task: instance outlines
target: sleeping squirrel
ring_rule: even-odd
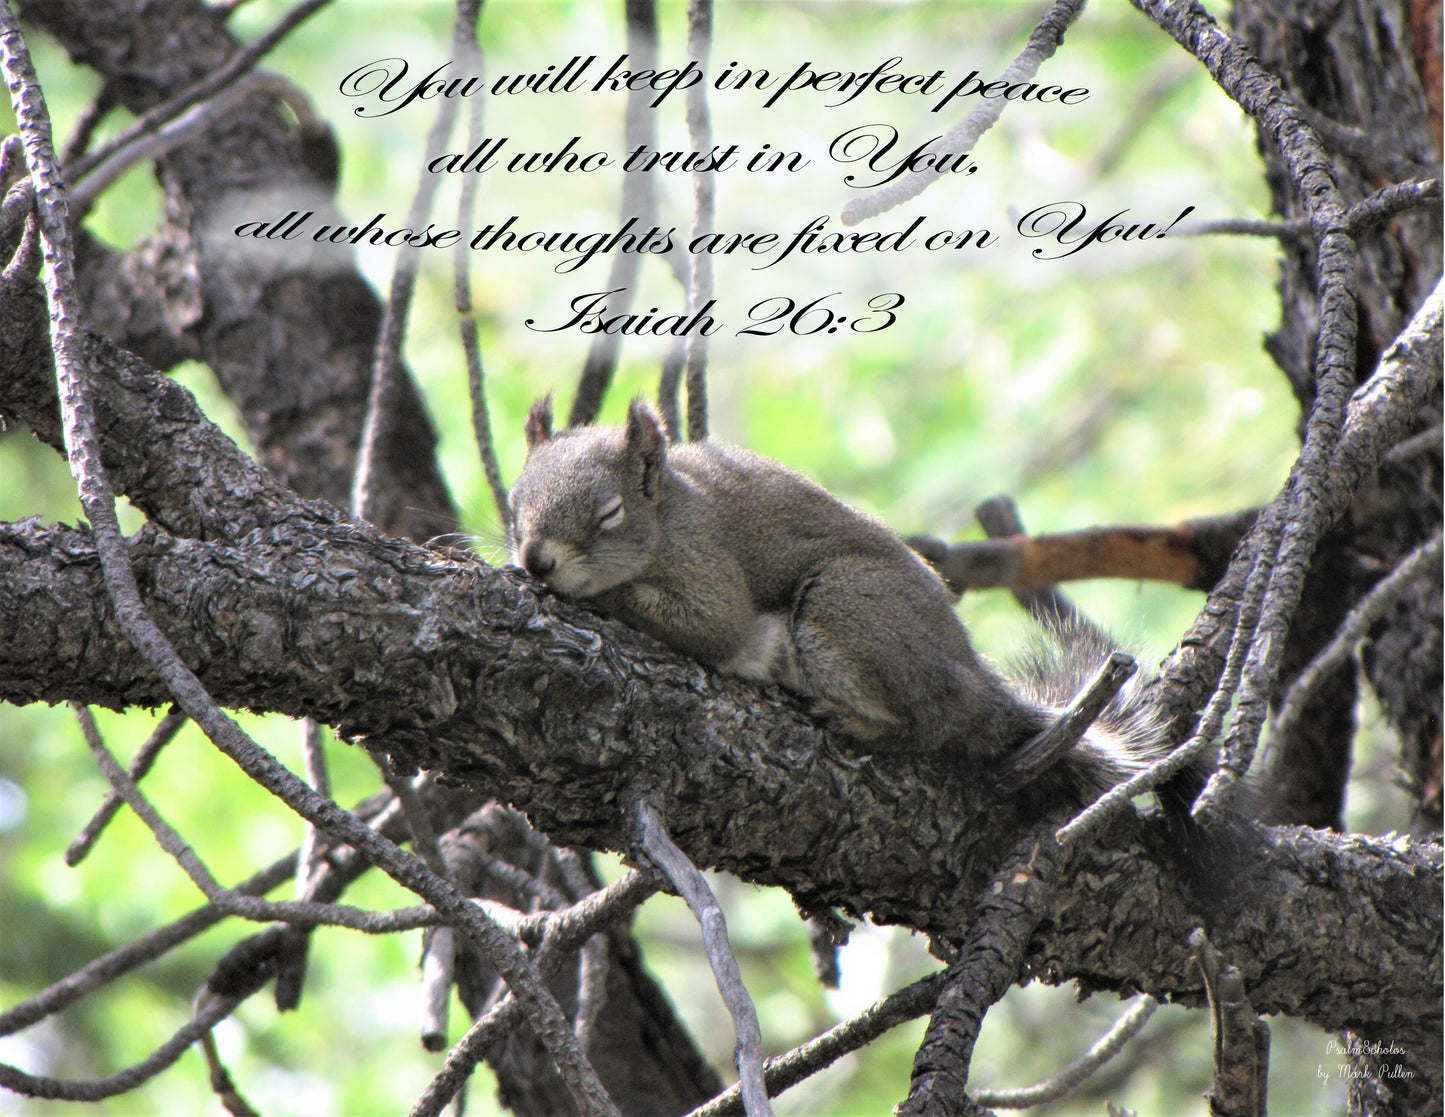
[[[815,701],[845,733],[875,750],[901,746],[959,760],[977,771],[994,767],[1050,723],[1112,649],[1067,632],[1059,656],[1016,684],[995,673],[974,650],[949,591],[932,568],[880,521],[855,511],[803,476],[754,452],[709,441],[669,445],[661,418],[646,400],[633,401],[624,427],[587,426],[553,433],[550,396],[534,405],[526,421],[527,463],[511,490],[513,562],[565,598],[583,601],[724,673],[778,684]],[[1059,766],[1066,784],[1080,801],[1111,787],[1159,755],[1152,721],[1121,695]]]

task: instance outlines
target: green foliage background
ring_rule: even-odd
[[[1017,254],[920,274],[893,329],[828,345],[816,338],[716,342],[710,384],[714,433],[790,463],[903,532],[974,536],[971,508],[994,493],[1013,494],[1031,531],[1059,531],[1117,522],[1170,522],[1258,505],[1277,491],[1295,451],[1296,405],[1259,343],[1278,316],[1271,243],[1173,237],[1138,248],[1105,245],[1049,267]],[[1003,207],[1078,196],[1098,217],[1129,205],[1142,221],[1197,205],[1196,217],[1260,216],[1267,201],[1250,125],[1174,45],[1125,5],[1089,9],[1039,78],[1091,89],[1089,113],[1011,109],[977,148],[983,184],[943,181],[905,209],[1009,231]],[[72,720],[61,711],[0,706],[0,996],[10,1006],[109,948],[196,907],[200,897],[126,812],[83,866],[67,870],[60,855],[105,793]],[[372,939],[327,928],[318,932],[301,1010],[280,1018],[263,994],[218,1032],[240,1090],[266,1115],[403,1112],[441,1063],[416,1043],[416,935]],[[309,92],[342,141],[341,206],[357,224],[383,210],[399,222],[417,182],[429,105],[376,120],[359,120],[335,88],[344,72],[382,54],[409,58],[420,72],[444,57],[451,15],[442,0],[337,3],[302,27],[267,63]],[[893,53],[931,52],[952,70],[997,72],[1018,49],[1042,4],[958,2],[886,5],[719,3],[713,62],[762,57],[864,69]],[[863,927],[844,954],[844,989],[825,994],[812,978],[803,930],[785,895],[718,880],[770,1051],[783,1051],[934,966],[915,938]],[[0,1045],[0,1058],[60,1077],[101,1077],[143,1057],[180,1025],[212,959],[250,929],[230,922],[60,1017]],[[474,268],[492,412],[505,476],[521,467],[520,418],[532,398],[555,388],[567,405],[588,339],[529,334],[517,325],[524,315],[559,316],[563,297],[594,288],[549,273],[553,259],[484,256]],[[300,826],[187,730],[144,786],[221,879],[233,882],[295,846]],[[426,261],[406,354],[441,434],[441,461],[472,536],[499,562],[505,551],[478,463],[451,303],[449,254]],[[1121,1010],[1110,998],[1075,1006],[1070,991],[1017,989],[989,1017],[974,1067],[978,1086],[1026,1085],[1081,1053]],[[624,49],[619,3],[488,3],[482,31],[491,66],[506,72],[563,61],[580,42],[605,58]],[[1203,1016],[1165,1007],[1146,1032],[1181,1035],[1145,1048],[1109,1096],[1142,1113],[1200,1112],[1210,1056]],[[637,918],[649,962],[719,1066],[727,1065],[732,1040],[686,912],[676,900],[656,899]],[[902,1029],[780,1100],[783,1114],[883,1113],[904,1095],[921,1024]],[[1196,613],[1203,596],[1163,586],[1096,583],[1069,588],[1089,613],[1157,661]],[[478,223],[515,211],[529,228],[611,228],[617,183],[557,176],[537,184],[487,180]],[[0,436],[0,518],[78,519],[64,463],[21,430]],[[542,150],[572,134],[620,136],[619,99],[490,99],[487,128]],[[1341,1095],[1316,1081],[1326,1037],[1277,1027],[1271,1103],[1276,1114],[1337,1111]],[[220,1112],[194,1052],[156,1083],[93,1109],[103,1114]],[[147,234],[160,208],[148,167],[136,168],[105,198],[89,228],[119,247]],[[804,298],[830,290],[832,261],[808,260],[784,277],[722,274],[719,287],[734,308],[778,291]],[[44,40],[32,44],[62,139],[97,84]],[[986,651],[1006,656],[1028,628],[1008,595],[982,592],[960,606]],[[789,104],[750,122],[714,98],[715,131],[744,127],[786,148],[835,121]],[[616,419],[632,394],[655,392],[660,346],[629,342],[604,417]],[[330,750],[338,802],[352,803],[376,785],[369,760],[339,745]],[[719,227],[757,214],[773,189],[732,177],[719,211]],[[176,372],[217,420],[244,442],[232,410],[201,366]],[[126,755],[146,736],[152,714],[100,715],[109,742]],[[298,768],[296,725],[248,717],[257,738]],[[677,65],[684,56],[684,11],[662,4],[662,57]],[[662,265],[645,263],[641,307],[680,302]],[[234,17],[246,37],[269,25],[287,5],[255,0]],[[360,906],[406,902],[386,880],[367,879],[346,897]],[[688,185],[663,185],[664,221],[688,227]],[[657,113],[673,147],[686,144],[680,96]],[[383,291],[394,257],[368,249],[360,265]],[[0,1110],[28,1114],[71,1110],[0,1093]],[[486,1072],[473,1081],[469,1113],[493,1111]],[[1048,1112],[1100,1112],[1100,1102],[1074,1100]]]

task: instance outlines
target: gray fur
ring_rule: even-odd
[[[667,446],[660,418],[646,401],[633,402],[625,428],[587,427],[551,434],[550,400],[543,400],[527,419],[529,458],[512,491],[514,561],[566,597],[589,600],[597,608],[722,671],[779,684],[814,699],[858,740],[915,748],[981,766],[1011,751],[1048,724],[1046,706],[1068,703],[1077,688],[1072,681],[1050,684],[1043,697],[1013,687],[982,663],[952,605],[952,597],[934,571],[883,524],[844,505],[819,486],[776,462],[739,448],[708,442]],[[1084,788],[1113,782],[1137,765],[1125,759],[1135,734],[1124,743],[1093,733],[1068,764]]]

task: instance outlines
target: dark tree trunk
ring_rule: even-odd
[[[1439,178],[1441,161],[1441,6],[1437,0],[1301,0],[1292,4],[1235,0],[1233,29],[1290,94],[1315,114],[1326,147],[1334,153],[1333,174],[1348,205],[1401,178]],[[1352,605],[1411,551],[1438,531],[1441,523],[1441,453],[1438,439],[1388,461],[1360,491],[1346,520],[1324,540],[1317,554],[1286,657],[1282,687],[1314,656]],[[1400,741],[1402,767],[1413,779],[1422,827],[1438,831],[1441,821],[1441,594],[1437,580],[1421,578],[1375,630],[1363,656],[1366,675]],[[1358,382],[1373,372],[1381,354],[1430,292],[1441,273],[1441,213],[1435,209],[1413,211],[1360,234]],[[1344,783],[1353,747],[1354,668],[1346,666],[1327,686],[1288,739],[1275,744],[1270,766],[1275,820],[1340,828]],[[1305,407],[1314,397],[1313,343],[1319,320],[1312,241],[1284,240],[1280,271],[1281,322],[1265,343]],[[1260,140],[1275,212],[1290,219],[1303,213],[1271,139]],[[1440,425],[1439,391],[1417,421],[1418,432]]]
[[[1333,173],[1349,205],[1400,179],[1441,176],[1441,6],[1438,0],[1352,0],[1287,4],[1235,0],[1233,29],[1293,96],[1318,115],[1318,129],[1334,156]],[[1441,530],[1441,453],[1438,435],[1415,452],[1394,456],[1359,490],[1347,519],[1325,538],[1315,559],[1282,669],[1281,689],[1315,656],[1352,605],[1414,549]],[[1437,577],[1419,578],[1374,630],[1362,656],[1363,670],[1400,742],[1402,769],[1412,778],[1420,828],[1438,831],[1441,824],[1441,587]],[[1355,667],[1346,665],[1325,686],[1286,739],[1272,743],[1269,770],[1273,820],[1343,828],[1344,780],[1354,751]],[[1360,235],[1357,382],[1368,379],[1383,352],[1441,275],[1441,212],[1416,210]],[[1319,323],[1313,243],[1284,241],[1280,274],[1281,324],[1266,343],[1305,408],[1314,397],[1312,340]],[[1371,1072],[1381,1061],[1355,1055],[1350,1101],[1351,1114],[1422,1113],[1439,1107],[1439,1099],[1422,1079],[1383,1080]],[[1260,138],[1275,212],[1289,219],[1302,213],[1272,141]],[[1417,422],[1417,432],[1440,427],[1439,391]]]

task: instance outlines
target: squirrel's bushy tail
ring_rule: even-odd
[[[1159,759],[1170,751],[1161,741],[1164,725],[1143,695],[1150,676],[1138,672],[1127,681],[1061,765],[1081,803],[1097,797]],[[1119,649],[1104,633],[1083,621],[1061,618],[1047,625],[1005,672],[1017,697],[1052,721],[1090,684],[1091,680],[1110,655]]]
[[[1168,753],[1163,721],[1145,697],[1151,675],[1136,672],[1094,722],[1079,745],[1045,779],[1054,790],[1063,785],[1081,807]],[[1241,814],[1231,813],[1207,830],[1192,818],[1191,808],[1213,767],[1211,759],[1202,758],[1155,789],[1165,823],[1186,878],[1209,911],[1223,910],[1236,874],[1253,859],[1258,845],[1257,827]],[[1045,627],[1031,647],[1012,666],[1010,678],[1017,697],[1039,710],[1046,723],[1057,716],[1089,683],[1116,646],[1105,634],[1083,622],[1062,620]]]

